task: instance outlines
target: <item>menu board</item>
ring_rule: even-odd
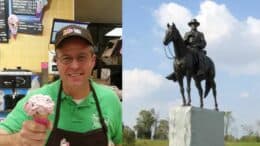
[[[6,0],[0,0],[0,42],[2,42],[7,43],[8,41],[8,31],[7,16],[7,7],[5,1]]]
[[[31,34],[38,35],[36,34],[41,34],[43,29],[43,25],[41,23],[37,22],[24,21],[20,21],[19,26],[18,32],[21,33]]]
[[[35,17],[36,13],[36,7],[37,5],[35,0],[11,0],[12,2],[12,13],[18,15],[34,15]]]
[[[41,20],[42,13],[36,15],[36,10],[37,4],[36,0],[9,0],[10,6],[9,14],[11,15],[12,14],[16,15],[19,19],[20,22],[19,23],[18,32],[21,33],[34,35],[38,35],[42,34],[43,28],[43,26]]]
[[[8,25],[7,21],[9,16],[13,14],[17,16],[18,17],[20,22],[19,23],[18,32],[21,33],[29,34],[34,35],[41,35],[43,31],[43,26],[41,20],[43,14],[41,11],[36,14],[37,0],[0,0],[0,43],[8,43],[9,35]]]

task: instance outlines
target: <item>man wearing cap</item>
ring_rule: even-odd
[[[206,42],[203,33],[198,31],[197,28],[200,24],[196,19],[192,19],[188,24],[191,29],[190,31],[185,33],[184,38],[184,42],[189,50],[191,50],[194,55],[194,56],[196,59],[196,60],[195,64],[197,69],[197,74],[195,75],[199,78],[201,78],[204,74],[205,66],[205,62],[206,52],[204,49],[206,46]],[[173,73],[166,77],[167,79],[176,81],[177,80],[175,74]]]
[[[112,145],[121,146],[122,142],[122,115],[121,104],[117,96],[114,91],[107,87],[96,83],[90,79],[91,73],[94,66],[96,57],[94,51],[92,38],[88,30],[74,25],[70,25],[61,29],[56,35],[55,46],[56,57],[55,58],[61,79],[29,93],[21,100],[19,102],[13,110],[1,124],[0,122],[0,146],[43,146],[44,144],[47,146],[58,146],[62,145],[77,146],[105,146]],[[55,112],[48,117],[53,126],[44,126],[33,121],[25,112],[23,108],[26,102],[31,96],[36,94],[40,94],[49,95],[56,102],[55,107]]]

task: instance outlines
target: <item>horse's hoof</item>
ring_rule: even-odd
[[[187,106],[191,106],[191,103],[188,103]]]
[[[203,108],[203,105],[200,105],[200,108]]]
[[[214,109],[217,111],[219,111],[219,109],[217,108]]]

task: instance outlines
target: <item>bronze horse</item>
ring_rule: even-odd
[[[198,69],[196,65],[197,64],[196,59],[193,54],[186,46],[181,35],[180,34],[174,23],[172,23],[172,25],[167,24],[167,28],[163,43],[166,47],[172,40],[175,54],[174,64],[173,66],[175,73],[175,77],[179,84],[184,106],[186,105],[191,106],[190,87],[191,78],[193,78],[195,82],[195,84],[199,92],[200,100],[200,107],[203,108],[203,90],[201,86],[201,82],[202,80],[206,80],[205,84],[205,88],[204,99],[208,94],[211,88],[212,89],[214,98],[215,106],[215,110],[219,111],[218,110],[218,106],[216,96],[216,84],[214,80],[215,76],[215,69],[213,61],[208,57],[206,55],[205,64],[205,75],[202,77],[198,78],[196,75]],[[186,75],[187,83],[188,104],[187,102],[186,104],[186,99],[184,94],[183,79]]]

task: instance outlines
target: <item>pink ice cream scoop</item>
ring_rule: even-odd
[[[15,14],[14,16],[13,14],[9,16],[8,19],[8,25],[11,33],[11,37],[12,35],[15,39],[17,34],[19,23],[19,19]]]
[[[49,123],[48,116],[53,112],[54,108],[54,103],[51,98],[51,97],[47,95],[37,94],[38,95],[34,95],[31,97],[29,99],[26,103],[24,107],[24,109],[28,115],[33,117],[35,122],[42,124],[46,126],[48,126]]]

